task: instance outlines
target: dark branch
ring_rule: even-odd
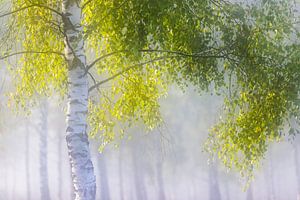
[[[36,4],[32,4],[32,5],[25,6],[23,7],[10,12],[0,15],[0,18],[11,15],[18,12],[25,10],[32,7],[37,7],[46,9],[51,11],[62,17],[63,17],[63,14],[60,12],[52,8],[45,5]]]
[[[106,54],[94,60],[91,64],[87,65],[86,70],[87,71],[89,71],[95,64],[103,59],[108,57],[122,52],[127,52],[124,50],[122,51],[118,51]]]
[[[88,0],[87,2],[82,5],[81,9],[83,10],[92,0]]]

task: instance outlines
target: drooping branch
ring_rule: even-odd
[[[162,56],[164,57],[159,57],[155,59],[151,60],[136,64],[130,66],[126,68],[112,76],[108,78],[101,81],[89,88],[89,92],[90,92],[94,89],[98,88],[101,85],[111,80],[112,80],[117,77],[130,70],[131,69],[135,68],[136,67],[145,65],[150,63],[157,62],[157,61],[169,58],[176,57],[174,56]]]
[[[91,64],[87,65],[86,69],[86,73],[98,62],[104,59],[113,55],[115,55],[119,53],[126,52],[125,50],[121,50],[123,51],[118,51],[106,54],[102,56],[101,56],[93,61]]]
[[[58,15],[62,17],[64,17],[62,13],[57,10],[55,10],[55,9],[45,5],[37,4],[33,4],[31,5],[25,6],[10,12],[0,15],[0,18],[11,15],[18,12],[34,7],[37,7],[49,10]]]
[[[16,52],[9,54],[4,54],[4,55],[0,57],[0,60],[2,60],[13,56],[25,54],[54,54],[58,55],[63,56],[66,61],[66,58],[64,54],[60,52],[56,51],[19,51],[21,52]]]
[[[179,57],[177,56],[163,56],[161,57],[160,57],[147,61],[140,63],[135,64],[127,67],[121,71],[110,77],[101,81],[89,88],[89,92],[90,92],[95,89],[99,87],[101,85],[111,80],[112,80],[117,77],[130,70],[131,69],[136,68],[134,67],[142,66],[147,64],[156,62],[162,60],[170,58]]]

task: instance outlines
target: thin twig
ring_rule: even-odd
[[[63,56],[66,61],[67,59],[63,53],[55,51],[34,51],[30,50],[32,51],[24,51],[16,52],[9,54],[4,54],[4,56],[0,57],[0,61],[1,60],[14,56],[24,54],[54,54],[58,55]]]
[[[15,10],[4,14],[0,15],[0,18],[10,15],[11,15],[18,12],[25,10],[32,7],[37,7],[47,9],[57,14],[62,17],[63,17],[63,14],[60,12],[52,8],[45,5],[35,4],[31,4],[33,5],[29,5]]]

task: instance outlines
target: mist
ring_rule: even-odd
[[[295,144],[298,143],[299,138],[286,137],[280,142],[271,144],[266,156],[262,162],[259,169],[255,169],[255,176],[249,187],[246,187],[245,179],[233,169],[227,169],[219,161],[208,154],[204,148],[210,128],[216,123],[222,112],[222,99],[209,93],[199,94],[191,87],[184,92],[173,86],[169,92],[169,96],[160,102],[164,121],[160,128],[150,132],[140,127],[127,131],[125,139],[113,143],[106,146],[103,152],[99,152],[99,141],[95,139],[90,139],[90,144],[97,182],[97,199],[130,200],[140,199],[181,200],[206,199],[211,200],[252,200],[262,200],[266,199],[275,200],[297,199],[299,170],[299,154]],[[30,116],[23,113],[16,114],[2,106],[1,114],[0,177],[0,199],[14,200],[37,199],[74,199],[67,149],[65,143],[65,131],[64,110],[59,99],[54,97],[44,100],[32,110]],[[47,135],[43,134],[41,127],[46,130]]]

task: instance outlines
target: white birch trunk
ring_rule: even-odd
[[[39,127],[40,143],[40,156],[39,154],[40,160],[40,185],[41,199],[46,200],[50,200],[50,196],[48,182],[48,176],[47,157],[47,141],[48,129],[47,125],[48,109],[47,101],[43,99],[40,106],[40,110],[41,114]]]
[[[81,0],[63,0],[62,9],[64,17],[63,19],[64,27],[64,31],[66,35],[65,44],[65,52],[68,63],[69,70],[68,79],[68,105],[66,122],[67,122],[66,138],[71,166],[72,176],[75,192],[75,200],[94,200],[96,192],[96,182],[93,165],[91,160],[88,137],[86,132],[87,126],[87,122],[86,120],[88,108],[88,80],[85,74],[86,63],[86,59],[84,50],[83,31],[81,24],[82,15],[80,6]]]

